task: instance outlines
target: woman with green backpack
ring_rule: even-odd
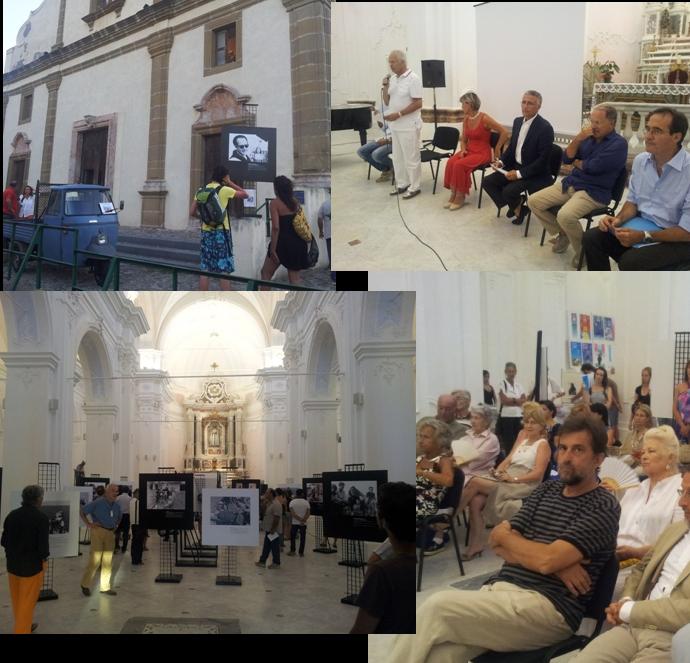
[[[201,248],[200,270],[221,273],[231,273],[235,270],[232,247],[232,239],[227,208],[230,200],[236,197],[243,199],[248,198],[248,193],[230,180],[227,166],[216,166],[213,171],[211,181],[203,188],[197,191],[190,212],[191,216],[198,216],[201,220]],[[199,290],[209,290],[209,277],[200,275]],[[231,282],[220,278],[220,290],[231,290]]]

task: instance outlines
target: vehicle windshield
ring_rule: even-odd
[[[116,212],[109,192],[105,190],[85,189],[81,190],[69,190],[65,192],[65,215],[69,216],[90,215],[115,214]]]

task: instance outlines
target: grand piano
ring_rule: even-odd
[[[361,145],[365,145],[367,141],[366,132],[372,125],[372,115],[371,108],[374,104],[344,104],[346,105],[333,106],[331,110],[331,131],[344,130],[348,129],[352,130],[359,131]]]

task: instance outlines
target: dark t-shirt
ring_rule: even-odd
[[[39,573],[42,569],[42,562],[49,557],[49,517],[34,506],[23,506],[9,513],[4,522],[1,544],[5,548],[8,573],[22,577],[30,577]]]
[[[356,603],[374,617],[381,618],[374,633],[416,633],[415,574],[416,561],[414,556],[398,557],[371,564]]]
[[[510,521],[511,527],[527,539],[540,543],[549,544],[558,539],[566,541],[576,547],[590,563],[584,566],[592,581],[590,591],[575,598],[556,574],[544,575],[515,564],[504,563],[498,573],[487,580],[487,585],[501,580],[543,594],[563,616],[573,631],[577,630],[589,600],[606,563],[615,550],[620,514],[620,506],[613,495],[599,486],[586,494],[576,497],[565,497],[562,493],[565,486],[562,481],[548,481],[543,483],[524,501],[521,509]]]

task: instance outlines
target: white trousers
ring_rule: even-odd
[[[421,171],[420,144],[421,128],[402,131],[394,131],[391,125],[392,145],[392,155],[397,187],[403,188],[409,185],[409,191],[416,191],[420,189]]]

